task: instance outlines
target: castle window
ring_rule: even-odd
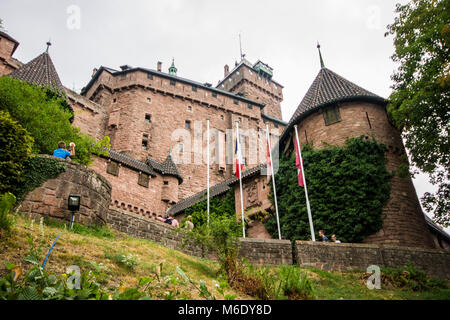
[[[222,115],[220,115],[220,119],[223,120],[224,120],[224,116]]]
[[[217,97],[217,93],[216,92],[212,92],[212,97],[216,97],[215,98]]]
[[[115,97],[113,100],[113,103],[116,103],[117,101],[117,99]]]
[[[192,86],[192,91],[197,92],[197,86],[192,85],[194,86]]]
[[[170,80],[170,85],[175,86],[176,85],[176,81],[174,80]]]
[[[153,80],[153,75],[148,73],[147,76],[148,79]]]
[[[190,120],[186,120],[185,123],[185,129],[186,129],[190,130],[191,128],[191,121]]]
[[[119,164],[117,162],[111,161],[109,162],[108,162],[106,171],[108,171],[106,172],[115,176],[118,176],[119,174]]]
[[[239,103],[238,99],[234,99],[233,103],[234,101],[234,104],[238,105]]]
[[[142,142],[141,146],[142,150],[147,150],[148,148],[148,136],[147,134],[143,134]]]
[[[163,181],[164,186],[165,185],[168,185],[170,183],[167,181]]]
[[[149,97],[146,99],[149,104],[151,102],[151,98]]]
[[[333,105],[323,110],[323,114],[325,122],[325,125],[330,125],[338,122],[341,121],[340,115],[339,113],[339,109],[337,105]]]
[[[188,106],[187,109],[188,112],[192,112],[192,107],[190,106]]]
[[[248,104],[248,108],[251,109],[253,108],[252,104]]]
[[[146,123],[150,123],[151,121],[151,115],[149,114],[145,114],[145,121]]]
[[[183,152],[184,148],[183,144],[181,143],[179,143],[179,152]]]
[[[149,183],[149,175],[144,173],[140,173],[138,179],[138,184],[144,187],[147,187],[148,189]]]
[[[127,79],[126,78],[126,74],[124,73],[123,75],[122,73],[120,79],[123,80]]]

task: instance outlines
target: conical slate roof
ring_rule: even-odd
[[[171,175],[176,177],[180,180],[182,181],[183,180],[180,173],[179,172],[176,165],[173,160],[171,155],[169,152],[169,154],[163,163],[163,174],[167,175]]]
[[[359,99],[376,101],[381,103],[385,103],[385,99],[369,91],[364,89],[357,85],[349,81],[332,71],[326,68],[322,68],[307,92],[291,119],[290,123],[297,120],[296,119],[301,115],[313,109],[333,103]]]
[[[43,53],[20,68],[14,71],[10,75],[11,77],[30,83],[45,87],[50,87],[55,91],[61,94],[65,92],[64,88],[57,73],[49,54],[46,52]]]

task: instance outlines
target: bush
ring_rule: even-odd
[[[91,153],[97,153],[105,147],[109,148],[109,138],[105,138],[97,143],[90,136],[80,133],[79,128],[73,127],[69,120],[74,116],[68,109],[67,101],[47,89],[5,76],[0,78],[0,109],[9,112],[12,118],[20,123],[30,134],[34,139],[33,152],[39,154],[52,154],[57,147],[58,141],[64,141],[67,143],[73,141],[76,145],[76,154],[73,160],[85,165],[91,164]]]
[[[0,193],[6,192],[11,190],[12,186],[19,184],[23,176],[24,164],[31,155],[33,140],[27,131],[16,121],[14,121],[8,113],[0,110]]]
[[[10,232],[12,224],[13,224],[13,220],[8,216],[16,201],[16,199],[14,195],[8,192],[2,195],[0,195],[0,230],[3,230],[7,232]]]
[[[381,213],[384,206],[389,199],[390,189],[389,181],[391,176],[386,169],[385,146],[373,140],[367,140],[362,137],[347,140],[345,147],[331,146],[318,150],[313,150],[312,146],[304,146],[302,153],[305,173],[315,233],[322,228],[327,235],[334,234],[343,242],[359,242],[369,235],[375,233],[381,229],[382,223]],[[288,156],[283,153],[280,158],[279,169],[276,178],[278,202],[281,230],[283,237],[293,240],[306,240],[311,237],[304,189],[298,186],[297,171],[295,164],[295,151]],[[266,221],[265,226],[273,237],[277,237],[277,227],[276,220],[273,215]]]

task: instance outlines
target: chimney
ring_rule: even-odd
[[[226,65],[224,67],[224,77],[226,77],[229,73],[229,67],[230,66]]]
[[[162,62],[158,61],[157,64],[157,71],[160,72],[162,71]]]
[[[97,68],[94,68],[92,74],[91,78],[92,77],[94,77],[98,70]]]

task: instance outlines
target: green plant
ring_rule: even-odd
[[[429,290],[437,288],[444,289],[448,289],[447,283],[443,280],[435,278],[428,278],[424,271],[417,269],[413,264],[409,264],[403,267],[391,268],[382,268],[382,280],[384,285],[390,285],[399,288],[407,288],[413,291],[422,291]]]
[[[281,266],[279,270],[279,284],[280,292],[290,300],[308,299],[314,299],[314,288],[312,283],[305,273],[302,273],[297,266]]]
[[[12,119],[8,112],[2,111],[0,108],[0,194],[11,190],[12,187],[17,185],[22,182],[24,171],[24,167],[25,163],[30,156],[33,144],[33,139],[25,129],[16,121]]]
[[[344,146],[329,146],[319,150],[315,150],[309,145],[304,146],[302,153],[304,168],[315,231],[323,229],[326,234],[336,234],[343,242],[359,242],[369,235],[379,231],[382,225],[381,211],[389,199],[390,189],[389,181],[391,176],[386,169],[385,146],[375,141],[361,137],[347,140]],[[281,230],[283,237],[293,240],[306,240],[311,238],[304,189],[298,186],[297,175],[297,170],[295,166],[295,151],[288,155],[281,153],[278,172],[275,176],[276,181]],[[273,215],[264,223],[267,229],[274,237],[278,236],[276,219]]]
[[[45,219],[44,222],[46,225],[67,230],[67,231],[82,235],[87,235],[96,237],[101,238],[114,239],[115,235],[107,225],[93,225],[73,224],[72,229],[68,229],[69,223],[53,219]]]
[[[123,253],[125,252],[117,253],[112,253],[109,251],[105,251],[105,257],[115,262],[120,266],[132,271],[139,263],[139,258],[135,255],[131,253]]]
[[[11,227],[13,223],[13,220],[9,215],[16,201],[15,197],[12,193],[8,192],[0,196],[0,230],[5,230],[8,234],[11,230]]]
[[[76,154],[73,160],[85,165],[91,164],[91,154],[106,154],[105,148],[110,148],[108,136],[97,142],[88,135],[80,133],[79,128],[76,128],[69,122],[73,115],[69,110],[67,102],[49,89],[30,84],[6,76],[0,77],[0,109],[9,113],[12,119],[18,121],[23,128],[25,128],[34,139],[33,148],[33,152],[39,154],[52,154],[57,147],[58,141],[64,141],[67,143],[73,141],[77,145]]]

